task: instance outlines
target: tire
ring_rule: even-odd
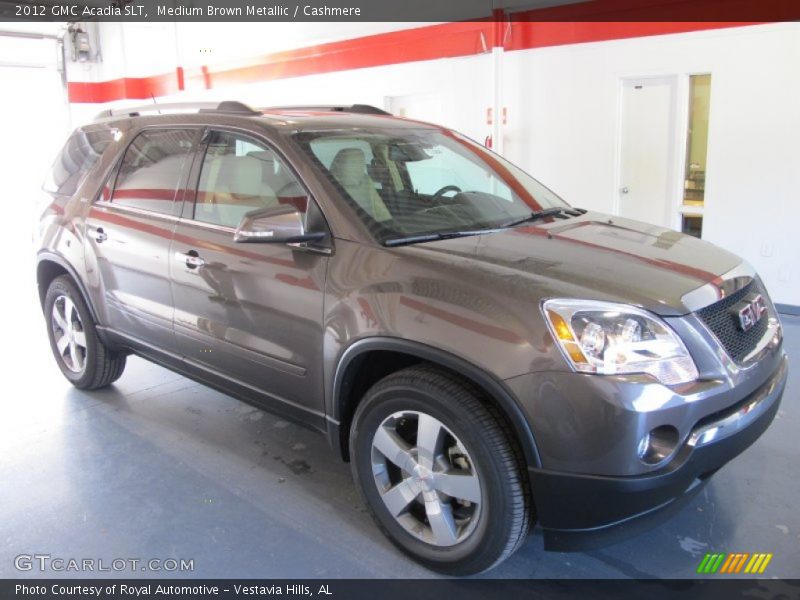
[[[525,541],[532,522],[532,502],[523,459],[508,428],[495,408],[485,401],[481,391],[466,380],[431,366],[415,366],[394,373],[377,383],[367,392],[357,408],[351,427],[350,443],[351,467],[363,499],[379,527],[398,548],[428,568],[449,575],[468,575],[485,571],[505,560]]]
[[[44,309],[51,349],[58,365],[65,377],[78,389],[93,390],[105,387],[117,380],[123,373],[126,362],[126,355],[109,350],[99,338],[93,318],[82,296],[69,276],[63,275],[53,280],[49,285],[45,299]]]

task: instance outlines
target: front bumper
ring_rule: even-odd
[[[529,470],[534,500],[544,534],[546,549],[566,551],[586,549],[610,544],[633,535],[666,519],[698,492],[708,477],[752,444],[769,426],[778,410],[788,374],[787,360],[784,355],[772,375],[759,387],[733,406],[700,420],[667,465],[658,470],[644,475],[624,477],[589,475],[535,468]]]

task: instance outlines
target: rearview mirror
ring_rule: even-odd
[[[389,159],[394,162],[415,162],[429,159],[432,157],[425,150],[424,145],[406,142],[405,143],[393,144],[389,146],[388,155]]]
[[[234,237],[234,242],[281,243],[291,244],[318,241],[327,235],[323,232],[306,232],[303,215],[292,205],[283,205],[264,209],[259,209],[245,214],[235,232]]]

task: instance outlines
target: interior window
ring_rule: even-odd
[[[165,130],[160,129],[145,131],[138,135],[127,149],[120,166],[111,200],[113,204],[167,214],[173,214],[173,205],[187,157],[191,151],[196,132],[192,130]]]
[[[293,205],[303,214],[307,209],[307,195],[292,173],[272,150],[258,143],[227,132],[214,132],[211,136],[202,166],[194,215],[195,220],[233,228],[237,227],[245,214],[254,210],[275,207],[285,204]]]
[[[697,237],[702,237],[703,212],[707,166],[711,80],[711,74],[690,75],[690,91],[689,120],[687,133],[685,173],[684,180],[684,195],[681,209],[682,217],[682,232]]]

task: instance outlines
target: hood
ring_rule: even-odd
[[[538,298],[567,297],[603,300],[633,304],[664,316],[677,316],[691,311],[681,301],[686,294],[710,282],[720,283],[720,277],[742,263],[741,258],[712,244],[668,229],[598,213],[588,213],[580,217],[565,219],[549,219],[533,225],[468,237],[420,244],[405,249],[463,266],[470,260],[470,283],[491,286],[501,278],[505,284],[510,279],[534,287]]]

